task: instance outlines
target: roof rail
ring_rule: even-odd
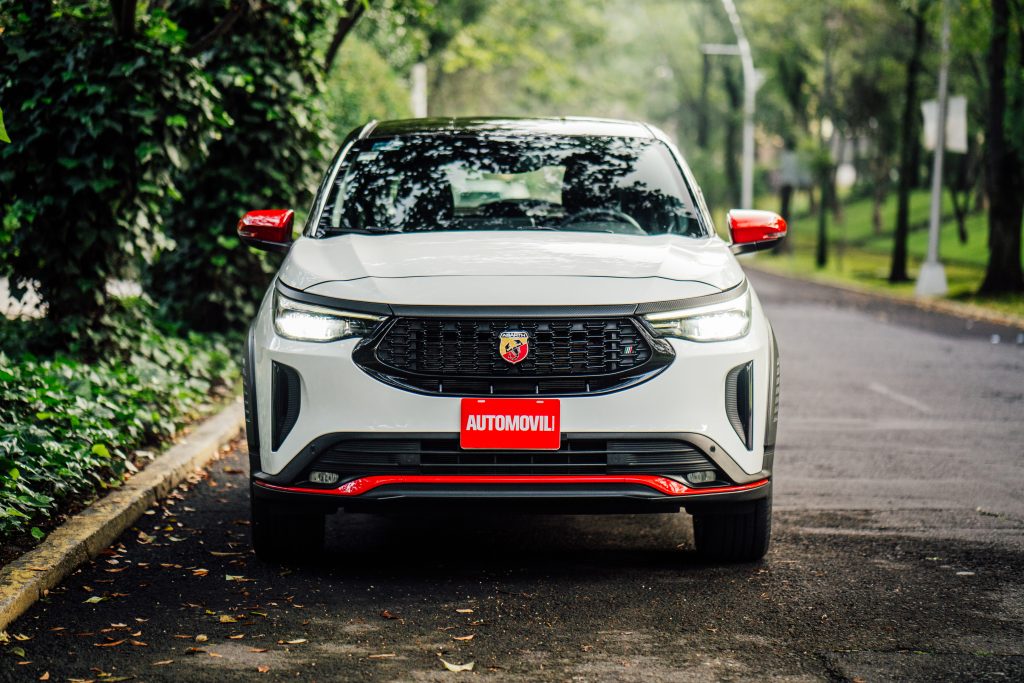
[[[370,121],[363,127],[358,136],[358,139],[363,139],[369,135],[378,125],[379,121],[375,119]]]

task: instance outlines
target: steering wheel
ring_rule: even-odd
[[[596,207],[581,210],[567,217],[561,223],[562,228],[563,227],[579,223],[591,218],[600,217],[612,218],[615,222],[628,225],[633,228],[639,233],[646,234],[646,232],[634,218],[627,214],[619,210],[607,207]]]

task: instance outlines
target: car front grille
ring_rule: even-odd
[[[388,331],[376,351],[381,363],[399,370],[421,373],[457,376],[515,376],[544,377],[564,375],[599,375],[631,369],[645,362],[652,352],[631,319],[480,320],[455,320],[440,318],[398,318]],[[524,330],[529,336],[529,352],[522,362],[514,365],[504,361],[497,352],[501,331]]]
[[[315,459],[307,471],[335,472],[341,479],[381,474],[469,475],[638,474],[683,475],[696,471],[719,470],[704,453],[688,442],[674,439],[603,439],[581,438],[564,439],[558,451],[482,451],[461,449],[457,437],[444,438],[407,438],[347,439],[336,442]],[[719,473],[719,480],[727,481],[726,475]]]
[[[471,396],[502,395],[576,395],[609,391],[643,381],[667,366],[673,357],[670,345],[647,334],[638,322],[629,317],[489,319],[397,317],[358,350],[353,358],[360,366],[383,381],[419,392]],[[499,353],[501,333],[521,330],[528,335],[529,350],[520,363],[509,363]]]

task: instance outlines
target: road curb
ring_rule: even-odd
[[[914,298],[878,291],[869,288],[821,279],[801,277],[768,267],[761,266],[753,262],[742,262],[744,268],[768,275],[793,281],[804,282],[845,292],[886,301],[911,307],[919,310],[943,314],[965,320],[984,322],[1024,331],[1024,318],[997,312],[979,306],[940,299]]]
[[[236,436],[245,424],[241,402],[236,400],[218,413],[202,422],[181,440],[119,488],[70,519],[51,533],[42,544],[0,570],[0,632],[4,629],[50,589],[54,587],[84,562],[95,557],[138,519],[156,500],[167,495],[189,474],[207,464],[219,451],[222,445]]]

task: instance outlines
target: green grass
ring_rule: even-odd
[[[875,233],[872,223],[872,201],[868,198],[844,202],[841,223],[829,214],[828,236],[830,243],[828,264],[819,270],[814,262],[818,216],[809,214],[806,195],[799,195],[794,211],[795,217],[790,224],[789,253],[757,255],[756,262],[758,267],[799,277],[854,285],[910,298],[914,297],[914,282],[893,285],[888,282],[897,198],[893,192],[883,207],[883,232]],[[983,279],[987,257],[987,219],[984,213],[971,213],[966,220],[968,239],[966,244],[960,242],[950,200],[947,193],[944,200],[940,238],[940,257],[945,266],[949,290],[946,299],[978,306],[1001,313],[1024,318],[1024,296],[981,297],[976,294]],[[923,190],[912,193],[909,213],[911,230],[908,242],[908,268],[911,278],[915,278],[927,251],[929,204],[929,193]],[[777,210],[777,200],[771,196],[757,202],[758,208]]]

